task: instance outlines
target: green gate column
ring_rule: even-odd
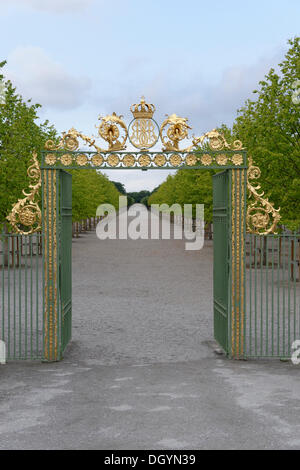
[[[58,295],[57,291],[58,281],[58,268],[57,225],[57,170],[48,169],[43,171],[43,218],[44,248],[43,253],[44,265],[44,317],[43,321],[44,349],[44,359],[50,361],[55,361],[59,359],[58,344]]]
[[[232,226],[231,249],[231,269],[232,275],[231,298],[231,356],[238,359],[244,355],[244,337],[245,315],[245,213],[246,177],[244,169],[234,169],[232,172],[232,188],[231,192],[232,200]]]

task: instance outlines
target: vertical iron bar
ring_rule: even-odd
[[[277,272],[277,355],[280,356],[280,345],[281,347],[280,340],[280,278],[281,258],[281,254],[282,236],[279,236],[277,240],[278,255]]]
[[[33,246],[33,236],[35,235],[30,235],[30,354],[31,360],[33,357],[33,271],[32,273],[33,267],[33,252],[32,254]]]
[[[263,275],[264,271],[263,260],[264,262],[263,255],[264,251],[263,240],[263,235],[261,235],[260,238],[260,354],[262,357],[263,353],[263,340],[264,336],[263,325]]]
[[[20,258],[19,267],[19,319],[18,317],[19,325],[19,348],[18,353],[19,359],[21,359],[22,343],[22,314],[21,316],[22,308],[22,296],[21,298],[22,290],[21,288],[22,284],[22,278],[21,274],[22,268],[22,235],[20,235],[19,244],[20,255],[19,260]]]
[[[286,333],[285,316],[285,281],[286,257],[286,240],[285,233],[283,233],[283,259],[282,280],[282,302],[283,312],[282,316],[283,326],[283,335],[282,350],[282,354],[284,358],[286,354],[286,344],[285,337]]]
[[[272,295],[271,299],[271,303],[272,327],[271,333],[272,337],[272,345],[271,349],[272,353],[272,357],[274,354],[274,235],[272,235],[272,273],[271,277],[272,281],[272,291],[271,295]]]
[[[252,349],[252,251],[253,239],[253,235],[251,232],[249,235],[250,242],[249,251],[249,354],[251,357]]]
[[[26,235],[24,239],[25,241],[25,248],[24,246],[25,252],[24,260],[25,264],[24,266],[25,280],[25,329],[24,327],[25,331],[24,330],[25,336],[25,352],[24,350],[25,357],[23,358],[27,359],[28,347],[28,298],[27,293],[28,295],[28,288],[27,271],[28,257],[27,259],[28,251],[28,238]]]
[[[1,236],[2,256],[2,316],[1,321],[2,327],[1,340],[5,342],[5,248],[6,240],[5,236],[4,231],[2,231]]]
[[[10,306],[11,302],[10,289],[10,265],[11,259],[10,261],[11,245],[12,234],[11,237],[8,233],[8,254],[7,258],[8,262],[7,270],[8,280],[8,292],[7,317],[7,330],[8,328],[7,335],[7,355],[9,359],[11,355],[10,352],[11,345],[10,342],[10,314],[11,310]]]
[[[37,239],[36,260],[35,267],[36,265],[36,280],[35,284],[36,294],[35,304],[36,314],[35,322],[36,334],[36,347],[35,349],[36,353],[36,358],[40,357],[39,356],[39,235],[37,235]]]
[[[265,273],[266,283],[266,293],[265,297],[266,301],[265,300],[266,310],[266,345],[265,352],[266,356],[268,355],[269,347],[268,343],[269,339],[269,320],[268,309],[269,299],[268,280],[269,258],[268,255],[268,236],[266,235],[264,239],[265,240],[265,244],[266,256],[265,255],[266,263]]]
[[[254,265],[254,272],[255,276],[254,283],[254,296],[255,296],[254,300],[255,312],[255,354],[257,357],[257,244],[258,236],[256,235],[254,235],[254,241],[255,245],[254,250],[255,258]]]
[[[288,312],[288,348],[287,353],[290,358],[291,354],[291,341],[290,343],[291,337],[291,330],[290,323],[291,319],[290,314],[291,305],[290,298],[290,287],[291,289],[290,282],[291,268],[292,264],[291,261],[291,244],[292,240],[291,237],[287,237],[288,247],[288,293],[287,291],[288,299],[288,306],[287,304]]]

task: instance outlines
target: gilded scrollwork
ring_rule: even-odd
[[[236,140],[231,144],[228,143],[225,138],[224,135],[215,129],[212,130],[199,137],[193,137],[193,146],[196,147],[202,146],[207,140],[209,146],[212,151],[231,150],[237,151],[243,149],[243,145],[240,140]]]
[[[113,111],[112,115],[108,115],[104,117],[99,117],[101,122],[98,128],[99,135],[106,141],[109,145],[108,151],[118,151],[126,149],[125,143],[127,139],[128,135],[127,127],[124,121],[121,116],[116,116],[118,115]],[[120,137],[122,140],[118,140]],[[121,133],[123,134],[121,137]]]
[[[187,138],[188,138],[188,129],[192,129],[187,123],[188,119],[180,117],[174,114],[168,116],[163,122],[160,128],[160,136],[163,146],[163,151],[179,151],[179,142]],[[181,149],[181,151],[188,151],[188,149]]]
[[[104,117],[99,116],[100,124],[96,127],[98,130],[98,135],[109,144],[107,149],[100,148],[96,143],[96,137],[89,137],[78,131],[73,127],[68,131],[63,133],[59,143],[49,139],[44,146],[49,152],[45,157],[45,162],[48,166],[52,166],[60,160],[63,162],[68,160],[51,156],[50,152],[61,151],[75,152],[79,151],[80,139],[87,145],[95,149],[98,154],[105,154],[105,152],[120,152],[126,149],[126,143],[127,139],[135,147],[141,150],[147,150],[155,145],[160,137],[162,148],[162,152],[175,152],[192,153],[198,150],[217,152],[226,151],[227,153],[241,151],[245,148],[240,140],[236,140],[232,143],[228,143],[224,135],[215,129],[206,133],[199,137],[193,136],[190,144],[184,148],[179,147],[181,142],[189,138],[188,132],[191,128],[188,124],[188,119],[181,117],[174,113],[167,116],[159,128],[153,117],[155,110],[155,106],[146,102],[144,97],[142,97],[140,103],[132,105],[130,109],[134,118],[131,122],[128,128],[122,116],[117,115],[115,112]],[[234,166],[238,166],[242,165],[244,161],[244,155],[236,153],[225,161],[225,157],[214,157],[210,163],[214,163],[219,160],[221,166],[227,164],[230,160]],[[204,165],[208,165],[208,160],[203,159]],[[179,159],[177,157],[175,166],[178,166]],[[160,158],[161,163],[164,160]]]
[[[94,138],[91,138],[78,131],[74,128],[71,128],[68,132],[63,132],[60,140],[57,145],[53,140],[48,140],[45,144],[45,149],[50,151],[63,150],[74,151],[78,150],[79,146],[79,138],[83,140],[89,147],[95,148],[97,152],[103,152],[104,150],[97,146]]]
[[[270,233],[276,233],[277,225],[281,217],[280,214],[280,209],[275,209],[272,203],[267,198],[263,198],[264,194],[264,191],[259,192],[261,186],[259,183],[253,184],[252,180],[256,180],[260,178],[261,174],[260,167],[254,166],[252,157],[249,157],[249,164],[247,172],[247,180],[248,198],[252,200],[252,203],[248,204],[246,217],[247,229],[248,232],[262,235],[266,235]]]
[[[10,223],[15,231],[20,234],[27,235],[37,231],[41,230],[41,211],[38,202],[39,191],[41,187],[41,172],[36,152],[33,152],[32,161],[33,161],[32,165],[28,167],[27,173],[28,177],[33,181],[29,186],[30,191],[27,193],[24,189],[23,192],[25,198],[19,199],[17,203],[13,207],[11,212],[7,217],[7,219]]]

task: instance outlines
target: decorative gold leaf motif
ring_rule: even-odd
[[[127,167],[129,167],[134,166],[135,162],[135,159],[133,155],[125,155],[122,160],[124,165]]]
[[[73,160],[71,155],[69,154],[65,154],[60,157],[61,163],[65,166],[69,166],[71,165]]]
[[[93,165],[97,166],[101,166],[102,165],[104,160],[102,156],[99,154],[97,154],[92,157],[92,161]]]
[[[212,161],[212,157],[208,154],[203,154],[201,158],[201,163],[206,166],[211,165],[213,160]]]
[[[171,151],[169,150],[179,151],[179,142],[184,139],[188,137],[188,129],[192,128],[187,124],[188,118],[182,118],[176,115],[177,114],[172,114],[165,119],[160,128],[160,135],[163,146],[163,151]],[[180,151],[187,151],[187,149],[183,149],[185,150]],[[169,140],[166,140],[168,136]],[[166,132],[166,135],[163,133]]]
[[[186,158],[186,164],[189,166],[195,166],[197,162],[197,159],[195,155],[191,154],[192,155],[187,155]]]
[[[259,193],[261,188],[260,184],[255,185],[251,184],[251,180],[260,178],[261,174],[259,167],[253,165],[253,161],[252,157],[249,157],[249,166],[247,172],[247,178],[248,198],[254,200],[254,202],[250,203],[247,208],[246,220],[248,232],[262,235],[266,235],[270,233],[276,233],[277,225],[281,217],[280,214],[280,209],[275,209],[272,203],[268,201],[268,198],[263,198],[264,194],[263,190]]]
[[[55,154],[47,154],[45,158],[45,163],[50,166],[51,166],[55,164],[57,159]]]
[[[127,137],[133,145],[141,150],[147,150],[155,145],[160,137],[162,145],[162,152],[175,152],[190,153],[192,156],[186,158],[186,165],[195,167],[200,159],[203,166],[209,166],[217,160],[219,165],[226,166],[230,160],[235,167],[243,164],[243,155],[237,153],[225,161],[224,155],[216,157],[207,153],[201,157],[193,156],[194,151],[200,146],[205,151],[219,152],[223,150],[239,151],[243,149],[242,141],[237,140],[229,144],[222,133],[214,129],[199,137],[193,136],[191,144],[185,148],[179,149],[180,143],[189,137],[188,133],[191,128],[188,124],[188,119],[180,117],[174,113],[167,116],[159,128],[153,117],[155,106],[146,102],[143,96],[140,103],[132,105],[130,109],[134,117],[128,129],[121,114],[119,117],[115,112],[104,117],[99,117],[98,135],[108,143],[108,149],[103,149],[96,145],[96,138],[86,136],[72,127],[69,131],[63,133],[58,144],[53,140],[48,140],[45,145],[46,149],[54,151],[63,150],[74,152],[78,150],[80,138],[86,144],[96,150],[98,156],[90,157],[94,166],[108,165],[117,166],[121,159],[125,167],[132,167],[139,159],[143,162],[142,166],[147,166],[148,158],[144,157],[133,156],[134,163],[130,155],[124,157],[119,155],[116,159],[102,154],[120,152],[126,149]],[[164,155],[152,154],[148,164],[152,162],[157,166],[162,167],[169,164],[175,167],[180,166],[184,159],[183,155]],[[50,166],[54,165],[59,159],[64,166],[71,166],[66,158],[48,154],[45,158],[45,163]],[[85,166],[89,162],[73,155],[72,159],[81,166]]]
[[[119,156],[115,154],[111,154],[110,156],[109,154],[107,161],[110,166],[114,167],[118,165],[120,160],[119,161]]]
[[[95,144],[95,140],[79,132],[75,128],[71,128],[68,132],[63,132],[60,140],[58,144],[55,144],[53,140],[48,140],[45,144],[45,149],[50,150],[56,150],[65,149],[69,151],[74,151],[78,149],[79,145],[79,137],[90,147],[94,147],[98,153],[104,151]]]
[[[223,154],[219,154],[218,156],[217,154],[216,161],[219,165],[223,165],[223,166],[227,164],[228,160],[227,155]]]
[[[127,139],[128,134],[127,127],[121,116],[116,116],[118,115],[113,111],[112,115],[108,115],[104,117],[98,117],[102,120],[98,128],[99,134],[109,145],[108,151],[113,151],[113,150],[117,151],[126,149],[125,143]],[[121,130],[123,135],[121,143],[118,139],[121,134]]]
[[[243,163],[243,155],[239,154],[234,154],[231,158],[233,164],[236,165],[242,165]]]
[[[13,207],[12,211],[7,217],[7,219],[13,227],[13,230],[20,234],[27,235],[37,231],[41,230],[41,211],[39,206],[35,199],[38,195],[41,184],[41,173],[36,152],[33,152],[33,158],[32,156],[33,163],[27,170],[28,177],[34,182],[29,185],[30,191],[28,194],[23,189],[24,198],[19,200]]]
[[[151,160],[149,156],[150,155],[144,154],[140,156],[138,160],[139,163],[142,167],[147,166],[150,164]]]
[[[182,159],[180,155],[176,154],[172,154],[170,158],[170,162],[172,166],[178,166],[182,163]]]
[[[154,161],[156,165],[160,167],[164,166],[164,165],[166,162],[166,158],[163,154],[159,154],[155,156]]]
[[[76,159],[76,163],[80,166],[84,166],[88,163],[88,159],[86,155],[82,154],[79,154]]]
[[[77,138],[77,136],[70,134],[66,134],[64,138],[65,145],[66,147],[69,151],[73,151],[77,150],[79,146],[79,142]]]
[[[222,134],[215,129],[206,133],[200,137],[193,137],[193,145],[190,150],[194,147],[198,147],[203,145],[207,139],[208,140],[208,144],[210,148],[214,151],[219,151],[224,149],[233,150],[242,150],[243,148],[242,142],[238,140],[234,141],[231,145],[227,142],[223,134]]]

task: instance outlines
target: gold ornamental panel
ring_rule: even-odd
[[[148,149],[154,146],[158,140],[159,136],[159,129],[156,123],[153,119],[134,119],[129,127],[129,139],[133,146],[140,149]]]
[[[134,166],[135,162],[135,157],[132,155],[126,155],[124,156],[122,161],[125,166],[128,167]]]
[[[142,155],[138,158],[138,160],[139,164],[143,167],[149,166],[151,162],[151,160],[149,156],[150,155],[144,154]]]
[[[61,163],[65,166],[71,166],[73,161],[72,155],[68,154],[65,154],[60,157],[60,159]]]
[[[219,154],[218,156],[217,154],[216,161],[217,163],[222,166],[226,165],[228,163],[228,159],[227,155],[223,154]]]
[[[185,161],[188,166],[195,166],[197,163],[197,157],[193,154],[189,155],[187,155]]]
[[[108,164],[113,167],[115,167],[119,164],[120,160],[118,155],[114,154],[110,154],[107,159]]]
[[[171,165],[176,167],[180,165],[182,163],[182,159],[180,155],[176,154],[172,154],[170,158],[170,161]]]
[[[54,165],[56,163],[57,159],[56,155],[54,154],[47,154],[45,157],[45,163],[50,166]]]
[[[157,166],[161,167],[165,165],[166,161],[166,157],[163,154],[159,154],[154,157],[154,162]]]
[[[234,154],[231,158],[232,163],[235,165],[242,165],[243,163],[243,155],[241,154]]]
[[[88,159],[86,155],[84,154],[79,154],[76,159],[76,162],[79,166],[83,166],[87,165],[88,161]]]
[[[213,160],[211,156],[212,155],[207,154],[203,154],[205,155],[202,155],[201,159],[201,163],[206,166],[208,166],[212,164]]]
[[[101,166],[103,164],[104,160],[102,156],[103,155],[97,154],[96,154],[92,157],[92,161],[91,159],[93,165],[97,166]]]

